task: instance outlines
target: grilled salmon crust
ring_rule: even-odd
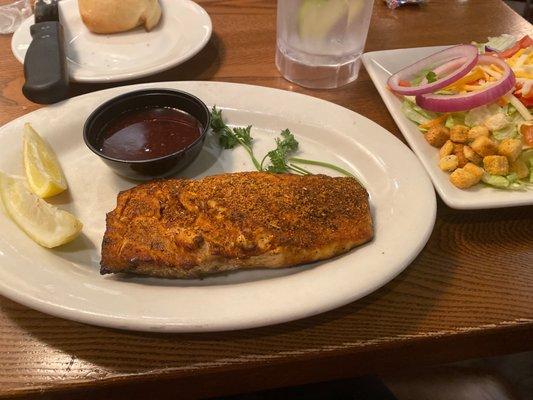
[[[102,245],[101,274],[126,272],[168,278],[193,278],[236,269],[287,267],[329,258],[346,252],[356,246],[371,240],[373,231],[367,191],[353,178],[318,175],[301,176],[286,174],[273,174],[262,172],[244,172],[211,176],[198,180],[178,179],[160,180],[140,185],[119,194],[116,209],[107,214],[107,226]]]

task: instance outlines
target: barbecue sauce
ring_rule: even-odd
[[[154,107],[130,111],[120,115],[106,125],[99,139],[99,149],[106,156],[118,159],[132,161],[138,161],[154,159],[175,153],[188,147],[200,137],[203,129],[199,121],[189,114],[177,109],[166,107]]]

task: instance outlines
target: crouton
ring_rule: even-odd
[[[498,147],[496,143],[492,140],[485,136],[480,136],[471,143],[470,147],[478,154],[483,157],[493,155],[497,153]]]
[[[448,128],[441,126],[431,127],[425,134],[425,137],[429,144],[435,147],[439,148],[443,146],[445,142],[449,139],[450,135]]]
[[[480,181],[473,173],[469,172],[462,168],[459,168],[452,172],[450,176],[450,180],[452,184],[461,189],[466,189],[474,185]]]
[[[507,175],[509,171],[509,164],[508,160],[505,156],[495,155],[490,155],[492,156],[487,156],[483,158],[483,165],[486,172],[492,175]]]
[[[474,151],[470,146],[466,145],[464,145],[463,150],[464,155],[466,159],[473,163],[477,165],[481,165],[482,163],[482,157],[475,152]]]
[[[510,162],[516,161],[520,154],[522,150],[522,141],[519,139],[514,139],[508,138],[510,139],[504,139],[498,146],[498,154],[507,157]]]
[[[472,174],[478,179],[478,183],[480,179],[481,179],[485,172],[484,169],[478,166],[473,163],[469,162],[462,168],[466,171]]]
[[[464,150],[464,145],[462,144],[454,144],[454,147],[453,154],[457,156],[458,160],[458,166],[461,168],[468,163],[469,160],[465,157]]]
[[[449,155],[440,159],[439,164],[439,166],[441,170],[450,172],[454,170],[458,167],[459,163],[458,157],[455,155]]]
[[[450,130],[450,140],[456,143],[466,143],[468,139],[468,133],[469,129],[467,126],[461,125],[454,125]]]
[[[452,154],[454,147],[453,141],[449,140],[447,141],[446,141],[439,151],[439,157],[442,158],[451,154]]]
[[[488,128],[484,126],[479,125],[473,127],[469,130],[467,135],[469,140],[473,140],[472,141],[481,136],[488,137],[490,136],[490,132]]]

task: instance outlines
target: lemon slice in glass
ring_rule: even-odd
[[[67,189],[67,183],[55,153],[46,141],[40,137],[38,133],[27,122],[24,126],[23,145],[23,159],[25,171],[29,186],[32,191],[42,198],[50,197],[60,193]]]
[[[52,205],[47,203],[31,191],[28,187],[24,179],[15,177],[9,176],[0,172],[0,197],[7,213],[16,224],[33,240],[44,247],[49,248],[56,247],[71,241],[80,233],[83,225],[75,216]]]
[[[298,29],[299,35],[302,40],[323,40],[337,28],[339,32],[338,36],[343,37],[351,32],[346,32],[347,27],[358,17],[364,6],[366,0],[302,0],[298,13]]]

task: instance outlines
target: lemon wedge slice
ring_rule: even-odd
[[[42,198],[50,197],[60,193],[67,189],[67,183],[57,158],[54,152],[47,142],[30,126],[27,122],[24,126],[23,145],[23,160],[26,175],[30,189],[36,194]]]
[[[42,246],[48,248],[56,247],[71,241],[80,233],[83,225],[75,216],[54,206],[47,203],[31,191],[28,187],[24,179],[9,176],[0,172],[0,197],[7,213],[11,218],[29,237]]]

